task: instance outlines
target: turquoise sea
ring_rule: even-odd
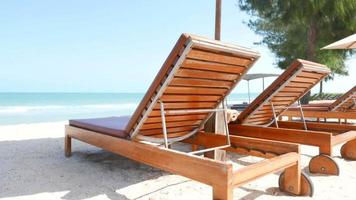
[[[0,125],[32,123],[40,122],[63,121],[74,118],[82,118],[99,117],[112,116],[129,115],[134,111],[144,94],[142,93],[0,93]],[[228,100],[228,104],[234,104],[248,101],[248,93],[242,94],[230,94]],[[256,92],[251,94],[251,100],[257,96]]]

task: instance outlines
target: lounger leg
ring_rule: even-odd
[[[301,170],[299,162],[298,163],[286,169],[284,173],[284,190],[289,193],[291,193],[295,195],[299,195],[300,194],[301,186]]]
[[[213,199],[216,200],[233,200],[233,186],[231,185],[220,186],[216,185],[217,186],[213,186]]]
[[[312,197],[314,193],[314,187],[312,182],[308,176],[305,173],[301,172],[301,170],[298,163],[295,165],[288,168],[280,175],[279,182],[279,186],[280,190],[288,193],[300,196],[308,196]]]
[[[70,157],[71,155],[71,145],[72,147],[71,142],[71,137],[69,137],[66,133],[64,140],[64,147],[65,155],[66,157]]]
[[[332,148],[331,144],[325,144],[319,147],[319,154],[324,154],[330,156],[332,156]]]
[[[227,170],[225,176],[217,180],[214,180],[217,182],[212,183],[212,187],[213,197],[214,200],[233,200],[233,187],[234,189],[233,180],[233,175],[232,166],[230,166]]]

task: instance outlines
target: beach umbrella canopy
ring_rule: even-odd
[[[247,80],[247,81],[256,79],[270,77],[279,76],[279,74],[275,74],[261,73],[256,73],[252,74],[246,74],[243,76],[243,80]]]
[[[320,49],[356,49],[356,34],[351,35],[341,40],[337,41],[322,48]]]
[[[245,74],[242,78],[242,79],[247,81],[248,83],[248,95],[249,103],[251,102],[250,95],[250,90],[249,81],[252,80],[262,78],[262,81],[263,91],[265,87],[264,78],[269,77],[279,76],[279,74],[275,74],[261,73],[256,73],[254,74]]]

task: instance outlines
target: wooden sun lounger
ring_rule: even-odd
[[[343,119],[345,123],[348,123],[348,120],[356,120],[356,86],[355,86],[347,92],[332,103],[324,103],[314,104],[302,105],[304,113],[304,117],[309,118],[315,118],[317,122],[322,121],[319,119],[324,119],[324,122],[327,122],[327,119],[337,119],[341,124]],[[296,107],[292,107],[283,113],[283,117],[284,116],[288,117],[288,120],[292,120],[293,117],[301,117],[299,110],[300,109]]]
[[[309,167],[311,173],[318,173],[338,175],[339,169],[337,164],[332,157],[332,147],[339,144],[345,143],[342,148],[341,154],[345,159],[356,160],[356,126],[333,124],[322,124],[307,122],[304,120],[301,122],[289,122],[279,121],[278,119],[287,108],[302,97],[306,93],[317,83],[330,73],[329,69],[326,66],[311,62],[302,60],[297,60],[278,78],[263,92],[240,114],[235,122],[229,125],[229,129],[231,134],[235,135],[295,143],[319,147],[319,155],[310,160]]]
[[[65,131],[65,156],[71,156],[71,138],[77,139],[148,165],[173,173],[181,175],[212,186],[214,199],[233,199],[233,188],[265,175],[279,171],[284,171],[280,176],[279,186],[281,190],[291,194],[300,195],[313,195],[312,183],[305,174],[301,173],[299,150],[299,146],[295,144],[236,136],[210,134],[202,131],[204,124],[213,112],[226,112],[226,106],[222,110],[216,108],[224,99],[258,58],[259,54],[251,50],[196,36],[183,34],[178,41],[136,110],[131,117],[117,117],[100,119],[71,120]],[[266,158],[264,161],[239,169],[233,169],[232,163],[227,163],[199,156],[198,154],[216,149],[223,149],[227,151]],[[171,149],[171,144],[178,141],[205,148],[187,153]],[[227,121],[225,117],[224,122],[227,130]]]

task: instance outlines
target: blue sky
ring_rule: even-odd
[[[32,1],[16,1],[8,0],[0,2],[0,77],[1,81],[0,91],[7,92],[145,92],[157,72],[181,33],[185,32],[212,37],[214,33],[215,0],[183,0],[177,1],[155,0],[146,1],[142,0],[125,1],[109,0],[101,1],[87,0],[65,1],[40,0]],[[282,73],[274,64],[274,56],[266,47],[253,45],[262,39],[253,32],[242,22],[248,20],[248,15],[239,11],[235,0],[223,0],[222,29],[222,40],[258,50],[263,55],[250,72]],[[325,92],[344,92],[356,84],[356,60],[355,56],[347,62],[350,69],[350,77],[338,77],[325,85]],[[251,81],[251,90],[256,93],[261,91],[261,80]],[[245,81],[233,92],[246,92],[248,88]],[[274,79],[269,78],[267,84]]]

